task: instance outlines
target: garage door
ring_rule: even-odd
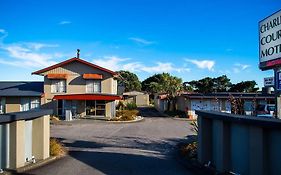
[[[8,168],[9,166],[9,124],[2,124],[4,125],[0,125],[0,169]]]
[[[28,121],[25,121],[25,159],[26,161],[30,161],[32,158],[32,120]]]

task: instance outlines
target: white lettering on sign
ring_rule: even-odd
[[[274,84],[274,77],[266,77],[268,78],[264,78],[264,86],[267,87],[274,86],[275,82]]]
[[[280,11],[267,18],[263,20],[259,23],[259,48],[260,46],[259,55],[260,63],[270,61],[276,59],[281,58],[281,9]]]

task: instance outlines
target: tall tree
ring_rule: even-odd
[[[233,84],[229,90],[229,92],[257,92],[259,88],[256,87],[257,83],[253,80],[254,81],[243,81],[236,84]]]
[[[230,79],[225,75],[224,75],[214,78],[207,77],[199,80],[198,81],[192,80],[194,81],[187,82],[196,92],[205,93],[220,92],[224,92],[228,90],[230,88],[231,84]]]
[[[119,86],[120,86],[120,85],[125,87],[125,92],[134,91],[134,90],[139,91],[141,90],[141,83],[138,78],[137,75],[128,71],[120,70],[122,71],[118,71],[119,77],[117,77],[117,82]]]
[[[161,82],[161,78],[162,74],[156,74],[154,75],[149,77],[143,81],[142,80],[141,86],[142,84],[142,90],[148,92],[152,94],[154,93],[158,93],[160,91],[160,87],[159,83]]]
[[[231,87],[232,83],[231,83],[229,78],[225,75],[223,75],[216,78],[213,78],[214,84],[214,90],[217,92],[226,92]]]
[[[169,96],[167,96],[168,104],[168,109],[170,110],[174,110],[175,108],[175,98],[177,94],[183,87],[182,83],[182,79],[171,75],[168,73],[163,73],[161,74],[156,74],[148,78],[142,82],[143,88],[143,90],[147,91],[151,93],[165,93]]]

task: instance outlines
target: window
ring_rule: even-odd
[[[1,97],[3,98],[0,98],[0,114],[4,114],[5,112],[5,105],[6,101],[5,103],[5,98]]]
[[[21,98],[21,102],[20,111],[28,111],[30,108],[30,99],[28,98]]]
[[[54,93],[62,93],[66,92],[66,84],[65,80],[52,80],[51,88],[51,92]]]
[[[20,112],[21,111],[27,111],[31,109],[39,108],[40,106],[40,98],[21,98]]]
[[[101,81],[99,80],[86,80],[86,92],[89,93],[101,93]]]
[[[30,101],[31,105],[31,109],[39,108],[40,106],[40,102],[38,98],[35,98],[31,99],[31,103]]]

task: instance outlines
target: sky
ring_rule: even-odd
[[[259,86],[263,86],[263,78],[273,76],[273,71],[261,71],[258,67],[259,61],[258,52],[258,22],[273,13],[281,9],[281,0],[198,0],[194,1],[184,0],[107,0],[99,1],[81,0],[77,1],[69,0],[20,0],[0,0],[0,81],[43,81],[43,77],[30,73],[59,62],[76,56],[76,49],[81,49],[80,58],[115,71],[120,70],[126,70],[136,73],[141,81],[156,73],[168,72],[173,75],[180,77],[184,81],[197,80],[206,77],[216,77],[222,75],[227,75],[233,83],[249,80],[255,80]]]

